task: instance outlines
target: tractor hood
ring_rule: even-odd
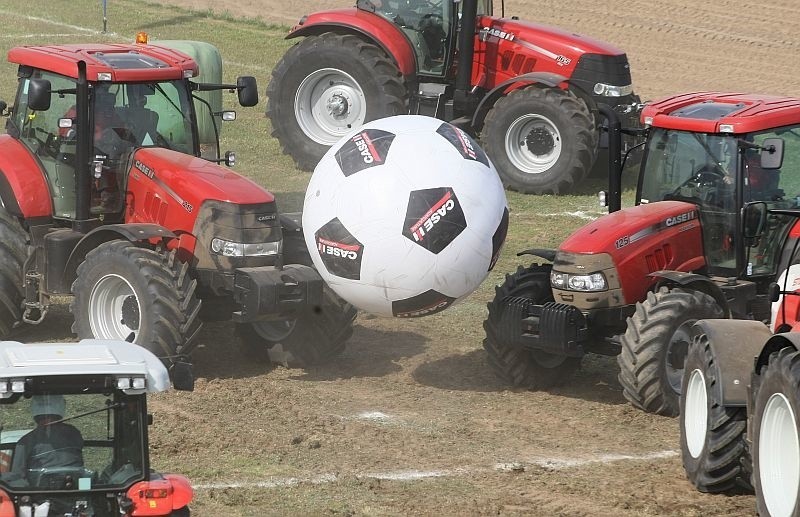
[[[542,24],[505,18],[501,19],[486,17],[480,17],[478,27],[479,32],[486,27],[497,29],[511,35],[517,43],[545,53],[560,55],[573,59],[578,59],[582,54],[620,55],[625,54],[622,50],[605,42],[589,37]],[[489,35],[494,35],[493,30]]]
[[[199,207],[206,201],[217,201],[238,205],[257,205],[274,204],[274,196],[256,183],[224,167],[200,158],[161,148],[144,148],[136,151],[132,157],[127,191],[129,196],[126,222],[151,222],[167,226],[174,231],[192,232]]]
[[[553,268],[559,271],[575,274],[585,274],[600,271],[607,277],[610,290],[621,290],[622,296],[613,305],[629,303],[642,299],[646,292],[656,279],[650,274],[660,270],[693,271],[705,266],[699,211],[694,204],[677,201],[662,201],[628,208],[604,216],[579,229],[563,242],[556,255]]]

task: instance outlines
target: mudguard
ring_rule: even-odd
[[[525,85],[540,84],[550,88],[560,87],[565,83],[569,84],[569,79],[564,76],[550,72],[533,72],[524,74],[502,82],[486,94],[480,101],[471,121],[473,127],[478,128],[482,126],[484,119],[488,112],[498,99],[505,94],[509,87],[516,84]],[[576,95],[585,100],[591,110],[594,102],[590,101],[591,97],[583,91],[575,91]]]
[[[790,347],[800,351],[800,333],[796,332],[787,332],[785,333],[775,334],[765,344],[759,354],[755,362],[755,371],[758,372],[768,361],[771,354],[784,348]]]
[[[0,135],[0,197],[7,211],[17,216],[27,219],[52,216],[52,202],[49,188],[40,164],[22,143],[9,135]]]
[[[415,77],[417,68],[416,56],[408,39],[401,28],[376,14],[352,7],[318,12],[309,15],[303,19],[299,25],[294,27],[286,37],[288,39],[305,36],[316,35],[326,32],[352,32],[363,36],[383,49],[396,63],[402,75],[407,79]]]
[[[712,355],[719,371],[723,405],[730,407],[746,407],[751,375],[755,359],[772,335],[767,326],[760,322],[751,320],[699,320],[693,327],[693,334],[705,333],[708,339]]]
[[[715,299],[726,315],[730,315],[730,309],[729,304],[722,290],[712,281],[707,276],[679,271],[665,270],[656,271],[648,275],[650,277],[668,281],[669,283],[676,284],[682,287],[690,287],[698,291],[702,291]]]

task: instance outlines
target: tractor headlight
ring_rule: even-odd
[[[211,251],[216,254],[231,257],[273,256],[277,255],[281,252],[282,244],[282,240],[258,243],[243,243],[233,242],[218,238],[214,238],[211,242]]]
[[[608,285],[605,276],[600,272],[583,275],[573,274],[555,271],[551,271],[551,287],[564,290],[588,292],[603,291],[608,289]]]
[[[593,90],[596,95],[608,97],[621,97],[633,94],[633,85],[631,84],[622,86],[618,86],[601,83],[595,83]]]

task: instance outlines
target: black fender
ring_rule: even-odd
[[[177,238],[176,234],[161,225],[149,223],[137,223],[133,224],[117,224],[101,226],[90,231],[81,239],[72,251],[67,261],[64,271],[64,286],[71,286],[77,275],[77,267],[85,258],[90,251],[105,242],[118,239],[123,239],[132,242],[139,242],[155,238],[159,238],[165,241]]]
[[[302,232],[302,212],[295,212],[291,213],[282,213],[279,215],[279,219],[281,227],[284,232]]]
[[[656,289],[663,285],[674,285],[703,292],[715,299],[715,300],[723,310],[726,318],[731,317],[731,311],[730,306],[722,290],[712,280],[705,276],[699,274],[676,271],[666,271],[662,270],[651,273],[647,276],[657,279]]]
[[[800,350],[800,333],[794,332],[788,332],[773,335],[765,344],[755,361],[754,372],[758,375],[762,367],[766,365],[771,354],[785,348],[790,347],[797,351]]]
[[[701,320],[695,323],[693,330],[694,334],[706,333],[714,361],[718,367],[720,378],[719,383],[722,394],[722,404],[727,407],[743,407],[747,405],[749,387],[755,361],[772,335],[768,327],[761,322],[752,320],[713,319],[715,320]]]
[[[570,79],[564,76],[550,72],[531,72],[507,80],[501,83],[487,93],[481,100],[473,115],[471,123],[472,127],[478,130],[482,127],[486,116],[497,100],[505,94],[509,86],[521,83],[540,87],[555,88],[565,82],[568,86],[568,90],[585,101],[590,111],[596,111],[596,105],[590,94],[579,87],[570,82]]]
[[[532,248],[534,249],[529,249],[518,252],[516,256],[531,255],[542,258],[551,262],[554,262],[557,251],[553,249],[542,249]]]

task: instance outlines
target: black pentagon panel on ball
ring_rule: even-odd
[[[404,318],[422,317],[438,313],[444,310],[451,305],[457,299],[444,295],[432,289],[413,297],[401,300],[392,301],[392,312],[395,317]]]
[[[366,129],[359,132],[346,141],[335,154],[335,158],[346,178],[360,171],[373,167],[384,164],[390,148],[396,135],[390,132],[377,129]]]
[[[488,157],[472,137],[462,130],[448,123],[442,123],[436,131],[439,135],[443,137],[454,146],[459,153],[466,159],[480,162],[489,168],[489,162]]]
[[[344,226],[338,218],[334,218],[319,229],[315,234],[316,246],[324,265],[330,274],[348,279],[359,280],[364,247]]]
[[[441,187],[437,188],[410,191],[409,198],[402,235],[431,252],[437,254],[447,247],[454,239],[463,232],[467,225],[463,210],[452,187]]]
[[[493,248],[492,255],[488,271],[491,271],[499,258],[500,252],[507,235],[509,220],[509,212],[507,207],[504,207],[503,215],[499,224],[492,238],[492,244]]]

